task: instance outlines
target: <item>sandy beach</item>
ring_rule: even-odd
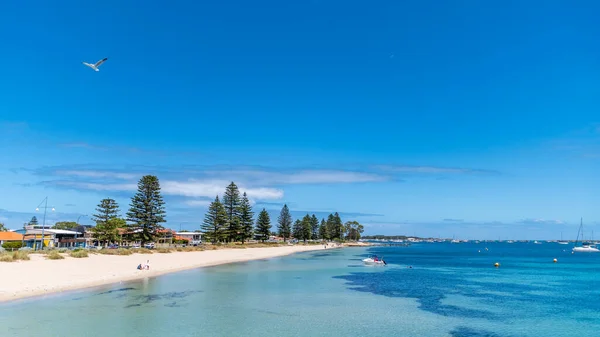
[[[323,250],[325,246],[319,245],[309,246],[298,245],[278,247],[212,250],[193,252],[176,252],[165,254],[158,253],[152,254],[135,254],[126,256],[93,254],[86,258],[77,258],[67,257],[62,260],[48,260],[43,255],[31,254],[31,260],[6,263],[0,263],[0,302],[4,302],[24,298],[121,282],[151,277],[167,273],[196,268],[282,256],[304,251]],[[150,270],[137,270],[136,266],[150,260]]]

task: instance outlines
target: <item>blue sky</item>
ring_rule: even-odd
[[[597,2],[506,1],[495,3],[476,1],[453,2],[413,1],[308,1],[291,3],[278,1],[164,2],[125,3],[108,0],[101,4],[64,1],[60,7],[47,2],[2,4],[0,30],[11,33],[4,37],[0,89],[0,220],[15,228],[35,214],[34,209],[46,195],[56,210],[47,221],[74,220],[81,214],[91,214],[101,197],[114,197],[125,210],[138,178],[145,174],[158,174],[168,205],[168,226],[195,230],[202,220],[206,204],[233,179],[248,193],[258,210],[265,206],[274,216],[285,202],[297,216],[310,212],[321,216],[337,210],[343,219],[364,222],[367,234],[401,234],[471,238],[543,238],[575,237],[580,216],[589,229],[600,228],[599,197],[600,147],[600,52]],[[80,64],[110,57],[97,73]]]

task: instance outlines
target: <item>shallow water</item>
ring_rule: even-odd
[[[354,248],[304,253],[286,257],[187,271],[139,281],[0,305],[0,326],[7,327],[1,336],[63,336],[73,334],[91,336],[418,336],[596,336],[600,330],[599,286],[600,254],[570,254],[570,247],[551,243],[539,245],[521,243],[441,244],[422,243],[407,247]],[[364,267],[360,260],[371,252],[383,256],[389,264],[384,267]],[[502,263],[498,269],[493,267],[494,262]]]

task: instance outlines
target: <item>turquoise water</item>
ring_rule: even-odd
[[[230,336],[535,336],[600,336],[600,276],[600,254],[570,254],[570,246],[547,243],[539,245],[518,243],[444,244],[423,243],[407,247],[352,248],[304,253],[286,257],[187,271],[139,281],[0,305],[0,325],[3,336]],[[389,264],[384,267],[365,267],[360,260],[371,253],[383,256]],[[501,263],[500,268],[493,268],[494,261]]]

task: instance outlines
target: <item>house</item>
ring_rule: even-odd
[[[17,233],[13,231],[9,231],[5,232],[0,232],[0,245],[1,247],[4,243],[16,241],[21,242],[23,241],[23,235],[19,233]]]
[[[176,232],[175,235],[175,239],[178,240],[184,240],[188,241],[188,244],[192,245],[196,245],[201,244],[202,240],[202,233],[196,232]]]

